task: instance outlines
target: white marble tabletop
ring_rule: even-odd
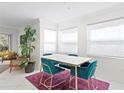
[[[85,57],[80,57],[76,56],[75,58],[75,56],[71,56],[60,54],[51,54],[53,55],[42,56],[42,58],[45,58],[57,61],[63,63],[70,64],[76,66],[77,66],[88,61],[92,59],[93,58]]]

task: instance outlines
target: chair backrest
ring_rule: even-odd
[[[52,53],[45,53],[47,54],[43,54],[43,56],[52,55]]]
[[[90,63],[88,67],[88,79],[92,77],[94,75],[97,65],[97,60],[92,60],[88,62],[90,62]]]
[[[53,53],[45,53],[47,54],[43,54],[43,56],[53,55],[51,54]],[[59,63],[56,61],[53,62],[55,66],[57,64]]]
[[[70,56],[79,56],[76,54],[67,54]]]
[[[44,58],[41,58],[42,64],[41,62],[43,69],[43,71],[49,74],[52,74],[55,69],[55,64],[54,63],[55,61]]]
[[[78,77],[84,78],[85,79],[89,79],[94,75],[96,68],[97,64],[97,60],[93,60],[89,62],[91,63],[86,67],[78,67],[78,71],[77,74],[78,72]],[[73,75],[74,75],[74,74],[73,73]]]

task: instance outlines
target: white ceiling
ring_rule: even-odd
[[[73,3],[57,2],[59,3],[51,2],[42,2],[36,3],[32,2],[28,3],[24,2],[20,3],[2,3],[1,1],[0,6],[0,25],[14,26],[17,27],[21,26],[33,20],[34,19],[39,18],[48,20],[52,22],[57,23],[74,18],[76,17],[85,15],[91,13],[96,12],[102,10],[106,8],[113,7],[113,6],[121,4],[122,3],[89,3],[83,2]]]

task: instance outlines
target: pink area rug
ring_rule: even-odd
[[[63,72],[59,74],[56,74],[54,78],[53,79],[52,85],[58,84],[60,82],[64,80],[66,81],[62,83],[58,86],[52,88],[52,90],[70,90],[71,88],[69,88],[69,79],[70,75],[69,71],[65,71],[63,74]],[[104,90],[108,90],[109,88],[109,86],[110,84],[104,81],[103,81],[96,79],[95,80],[94,78],[90,80],[90,89]],[[41,75],[42,73],[43,75],[43,71],[41,74],[39,71],[39,73],[34,74],[26,77],[26,79],[32,83],[37,89],[42,90],[47,90],[47,88],[45,86],[41,85],[39,85],[39,83]],[[79,78],[78,79],[78,89],[81,90],[88,90],[88,86],[86,80]],[[51,75],[44,73],[44,74],[44,76],[42,81],[44,81]],[[70,84],[72,88],[73,87],[74,87],[75,81],[75,79],[73,78]],[[49,79],[46,83],[46,85],[49,85],[50,81]]]

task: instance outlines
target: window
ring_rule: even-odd
[[[88,26],[87,41],[88,41],[87,44],[87,54],[94,55],[104,56],[117,57],[124,57],[124,19],[120,19],[122,20],[118,20],[106,22],[92,25],[88,25],[87,28]]]
[[[56,31],[52,30],[45,29],[44,32],[44,53],[55,53],[56,49]]]
[[[77,51],[77,40],[78,36],[76,35],[78,35],[78,31],[77,28],[71,28],[73,29],[68,29],[60,31],[59,34],[59,40],[60,38],[59,43],[59,52],[62,53],[75,53],[76,55]]]
[[[1,34],[0,32],[0,51],[7,50],[11,49],[10,48],[10,35],[5,34]]]

